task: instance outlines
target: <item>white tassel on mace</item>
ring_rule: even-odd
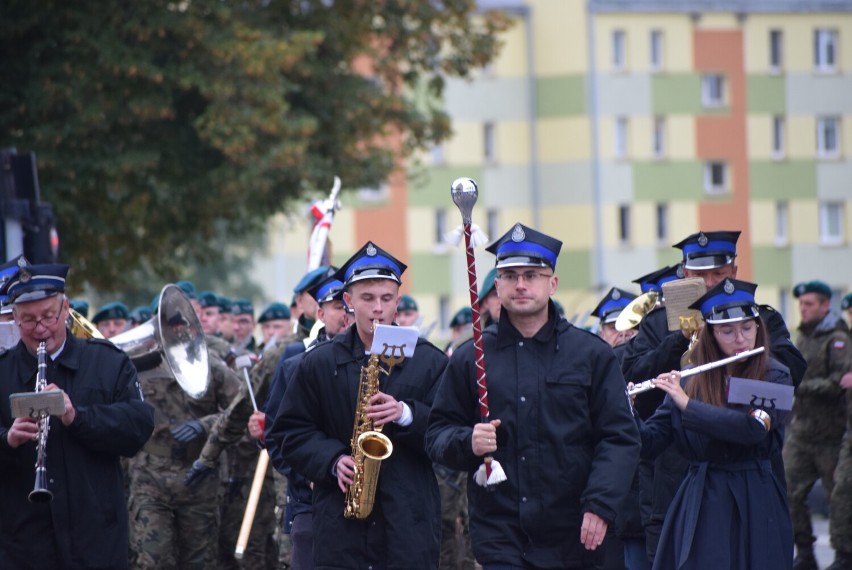
[[[499,462],[489,457],[478,469],[474,476],[474,481],[479,485],[484,487],[498,484],[507,480],[507,478],[503,469]],[[486,466],[488,463],[490,466],[490,476],[486,475],[487,471]]]
[[[475,224],[471,224],[471,247],[475,248],[481,245],[487,244],[489,240],[487,235]],[[444,235],[444,242],[453,246],[458,246],[461,242],[464,232],[463,226],[461,225]]]

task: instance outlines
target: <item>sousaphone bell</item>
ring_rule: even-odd
[[[184,392],[193,399],[199,399],[206,393],[209,382],[208,352],[201,324],[186,294],[176,285],[168,284],[161,290],[157,314],[146,322],[109,340],[126,353],[138,370],[148,370],[162,364],[172,375]]]

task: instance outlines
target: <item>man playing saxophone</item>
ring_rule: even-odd
[[[5,285],[0,293],[9,295],[21,339],[15,347],[0,352],[0,482],[0,559],[4,568],[120,569],[128,567],[128,518],[119,456],[133,456],[147,440],[153,429],[153,409],[142,401],[136,371],[127,355],[109,341],[94,338],[83,340],[69,335],[65,325],[70,305],[64,291],[68,266],[55,264],[23,266]],[[11,418],[9,394],[34,391],[37,373],[36,351],[40,343],[45,343],[45,390],[63,390],[65,414],[48,418],[50,426],[46,457],[46,490],[53,494],[50,502],[30,503],[27,496],[34,488],[37,427],[33,418]]]
[[[424,339],[418,339],[413,356],[393,366],[389,374],[378,372],[378,390],[358,409],[361,376],[373,341],[373,323],[392,325],[398,304],[401,276],[406,266],[370,241],[335,274],[345,285],[344,301],[354,312],[354,327],[306,353],[292,375],[274,425],[283,436],[282,457],[291,468],[313,482],[314,568],[433,569],[438,565],[440,522],[439,494],[431,463],[424,450],[424,435],[431,404],[447,359],[440,350]],[[375,504],[366,519],[344,517],[344,505],[347,491],[357,477],[351,442],[357,412],[364,412],[392,443],[392,454],[382,461],[375,488]]]

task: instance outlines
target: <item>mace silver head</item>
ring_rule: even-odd
[[[451,186],[451,195],[454,202],[462,214],[463,222],[467,224],[471,223],[472,210],[478,198],[478,188],[476,183],[472,178],[462,177],[455,180]]]

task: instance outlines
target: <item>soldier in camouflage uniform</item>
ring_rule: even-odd
[[[212,426],[217,416],[236,395],[240,387],[239,376],[211,351],[208,358],[210,372],[207,392],[198,400],[187,395],[162,363],[156,367],[139,373],[139,379],[146,402],[155,407],[155,429],[147,444],[132,460],[130,470],[130,532],[133,556],[132,567],[138,569],[175,569],[186,570],[211,568],[214,562],[215,530],[218,526],[218,477],[214,477],[190,490],[183,485],[185,471],[199,454],[203,444],[203,436]]]
[[[815,540],[807,498],[817,478],[821,478],[827,496],[832,493],[841,440],[846,426],[846,407],[844,391],[840,384],[841,377],[852,368],[852,348],[848,341],[849,328],[838,314],[830,310],[831,289],[823,282],[811,281],[796,286],[793,293],[799,300],[801,319],[797,346],[808,362],[807,372],[796,391],[792,421],[783,451],[788,489],[788,495],[797,553],[793,566],[794,570],[814,570],[818,568],[813,549]]]

